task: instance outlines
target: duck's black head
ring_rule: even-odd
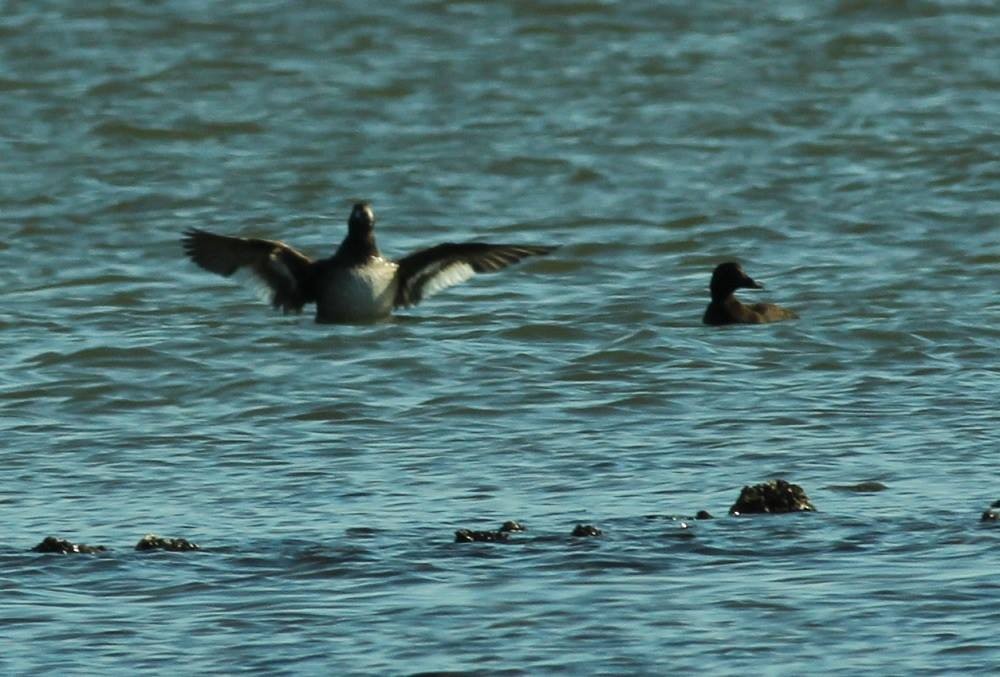
[[[718,265],[714,270],[710,286],[712,299],[719,301],[724,300],[739,288],[763,289],[763,285],[757,282],[747,275],[739,264],[735,262],[727,262]]]
[[[373,232],[375,220],[374,212],[369,202],[359,202],[354,205],[348,221],[349,231],[350,235],[368,237]]]
[[[336,255],[342,264],[349,265],[357,265],[373,257],[380,256],[375,240],[374,231],[375,216],[371,206],[368,202],[359,202],[354,204],[352,211],[348,220],[348,232],[337,251]]]

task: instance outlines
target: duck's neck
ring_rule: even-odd
[[[734,294],[734,290],[718,288],[713,287],[711,290],[711,298],[713,303],[724,304],[730,300],[737,301]]]
[[[363,232],[349,231],[336,252],[336,257],[346,264],[353,265],[362,263],[374,257],[380,256],[373,230]]]

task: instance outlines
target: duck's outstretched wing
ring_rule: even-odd
[[[191,260],[206,270],[227,277],[242,269],[247,269],[266,285],[270,293],[272,305],[286,312],[291,311],[299,312],[305,303],[316,300],[313,281],[315,264],[312,259],[281,242],[261,239],[234,237],[214,234],[198,229],[191,229],[185,232],[182,243],[185,252]]]
[[[483,243],[446,243],[412,253],[397,261],[399,267],[397,273],[398,286],[394,303],[395,307],[406,307],[414,305],[441,290],[467,280],[477,273],[486,273],[498,271],[526,257],[547,254],[557,248],[547,246],[490,244]]]

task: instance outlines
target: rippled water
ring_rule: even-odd
[[[997,470],[1000,324],[1000,9],[990,1],[407,3],[6,2],[0,26],[0,284],[5,291],[0,331],[5,544],[0,549],[0,672],[13,674],[162,672],[405,673],[436,670],[504,673],[995,673],[1000,664],[996,529],[977,518],[1000,493]],[[246,289],[184,261],[177,238],[186,227],[281,238],[314,255],[332,251],[355,198],[374,201],[382,250],[393,256],[442,241],[468,239],[562,245],[557,254],[453,288],[383,325],[319,326],[306,316],[278,316]],[[802,320],[760,327],[707,328],[700,325],[711,267],[734,257],[769,288],[760,297],[797,309]],[[776,477],[802,484],[819,513],[755,519],[724,518],[741,485]],[[494,528],[509,518],[529,527],[505,545],[452,543],[455,528]],[[29,552],[47,534],[111,547],[107,555],[62,557]],[[130,548],[147,531],[198,541],[200,553],[136,553]],[[599,525],[603,538],[571,539],[575,523]],[[719,519],[689,521],[702,508]]]

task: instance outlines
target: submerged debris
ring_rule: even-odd
[[[85,554],[94,554],[108,550],[103,546],[94,546],[83,544],[75,544],[63,539],[58,539],[53,536],[48,536],[40,543],[32,549],[34,552],[68,554],[74,553]]]
[[[136,544],[135,549],[140,551],[151,550],[184,551],[197,550],[201,548],[198,545],[182,538],[166,538],[153,534],[147,534]]]
[[[487,531],[464,529],[460,529],[455,532],[455,543],[470,542],[506,542],[508,539],[508,532],[504,531]]]
[[[804,511],[815,511],[815,507],[811,503],[801,486],[793,484],[781,479],[777,479],[751,486],[744,486],[737,500],[729,510],[729,515],[737,515],[761,513],[782,513]]]
[[[837,491],[855,493],[873,493],[883,491],[888,489],[887,485],[877,481],[864,481],[853,484],[845,485],[834,485],[827,488]]]

